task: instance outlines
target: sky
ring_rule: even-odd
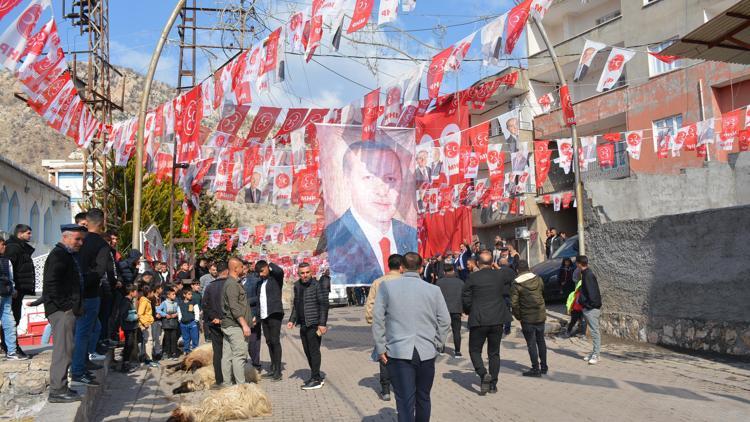
[[[301,56],[287,54],[286,80],[274,86],[270,93],[254,96],[253,101],[256,105],[322,107],[343,106],[364,96],[368,91],[380,86],[384,87],[415,69],[416,63],[406,59],[405,53],[414,58],[428,59],[440,51],[482,27],[488,20],[508,11],[514,4],[513,0],[418,0],[414,11],[405,14],[399,9],[399,18],[389,26],[380,27],[370,26],[353,35],[358,42],[342,39],[339,53],[330,49],[330,31],[326,31],[322,45],[316,52],[328,57],[315,57],[316,62],[305,63]],[[110,54],[112,63],[131,68],[140,73],[146,74],[153,49],[175,2],[171,0],[110,0]],[[255,0],[256,8],[260,22],[272,30],[286,22],[293,12],[307,10],[311,0]],[[467,87],[478,80],[501,71],[502,67],[481,65],[481,61],[465,61],[460,71],[446,75],[441,93],[450,92]],[[177,86],[179,51],[177,29],[173,27],[157,70],[156,79],[172,86]],[[53,6],[65,51],[86,49],[87,41],[67,20],[62,19],[62,1],[53,0]],[[231,51],[212,50],[198,52],[198,82],[206,77],[232,55]],[[199,43],[216,45],[221,43],[222,34],[218,31],[199,31]],[[238,4],[241,0],[198,0],[198,6],[222,8],[230,4]],[[200,13],[198,25],[216,27],[216,14]],[[466,59],[479,58],[479,33]],[[379,0],[375,0],[373,15],[377,13]],[[522,55],[524,48],[517,47],[515,54]],[[372,43],[395,47],[391,48],[373,46]],[[511,60],[511,64],[518,64],[518,60]],[[68,9],[72,1],[66,1]]]

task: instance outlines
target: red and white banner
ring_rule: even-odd
[[[364,28],[369,21],[371,15],[375,0],[356,0],[351,21],[346,33],[352,33]]]
[[[554,105],[555,103],[555,98],[552,92],[550,92],[539,98],[538,101],[543,113],[549,113]]]
[[[494,144],[488,144],[487,161],[487,165],[490,176],[495,175],[504,171],[504,155],[502,152],[502,143],[498,143]]]
[[[531,4],[532,0],[524,0],[522,3],[516,6],[508,13],[506,27],[505,46],[504,50],[506,54],[511,54],[524,29],[529,16]]]
[[[750,151],[750,131],[746,130],[743,130],[739,132],[738,140],[739,146],[739,151],[743,152]]]
[[[12,72],[15,72],[17,65],[26,49],[27,44],[41,15],[46,8],[50,6],[49,0],[32,0],[27,7],[18,17],[5,31],[0,37],[0,63]],[[5,5],[0,5],[0,8],[5,7],[8,11],[16,5],[5,2]]]
[[[278,166],[274,168],[273,202],[276,206],[288,206],[291,202],[293,175],[291,166]]]
[[[502,52],[502,40],[507,17],[507,13],[494,19],[485,25],[481,30],[480,36],[482,57],[484,65],[495,64],[495,65],[499,64],[499,60]]]
[[[470,142],[473,150],[477,155],[478,162],[486,162],[489,142],[489,134],[490,122],[487,121],[463,131],[462,133]]]
[[[402,11],[405,12],[409,12],[414,10],[416,6],[416,1],[418,0],[402,0]]]
[[[198,157],[199,151],[198,141],[203,110],[201,90],[201,86],[199,85],[189,91],[181,97],[180,108],[178,119],[179,123],[177,132],[179,149],[178,152],[178,161],[181,163],[189,163]]]
[[[639,130],[637,131],[631,131],[625,133],[625,138],[627,145],[627,151],[631,159],[639,160],[640,156],[643,138],[643,131]]]
[[[589,40],[585,40],[584,46],[573,80],[574,82],[578,82],[586,76],[587,72],[591,65],[596,54],[601,50],[608,46],[605,44]]]
[[[436,98],[438,97],[444,74],[446,67],[446,63],[451,56],[454,48],[451,46],[434,56],[428,70],[427,79],[426,81],[428,89],[428,94],[429,98]]]
[[[291,16],[287,25],[287,39],[291,47],[291,52],[304,52],[304,46],[302,42],[304,27],[304,16],[303,12],[297,12]]]
[[[237,106],[229,104],[226,104],[222,113],[222,117],[218,125],[216,130],[230,135],[231,136],[236,136],[240,128],[244,122],[247,114],[251,107],[242,105]]]
[[[455,132],[447,135],[442,138],[441,141],[445,157],[445,164],[446,166],[445,173],[448,177],[459,174],[460,148],[461,137],[460,132]]]
[[[539,141],[534,141],[535,178],[536,186],[537,189],[541,189],[548,176],[549,171],[551,167],[551,152],[548,145],[550,141],[544,140]]]
[[[402,93],[402,84],[400,83],[386,89],[386,101],[384,109],[383,119],[380,126],[397,126],[402,112],[402,105],[401,101]]]
[[[365,95],[364,100],[362,131],[362,140],[366,140],[369,141],[374,139],[378,116],[380,92],[380,88],[378,88]]]
[[[599,93],[611,89],[620,78],[624,69],[624,65],[635,56],[636,52],[631,50],[613,47],[608,58],[596,89]]]
[[[614,167],[614,155],[615,151],[614,148],[614,144],[610,143],[603,143],[596,146],[596,151],[600,167],[605,168]]]
[[[0,0],[0,20],[1,20],[12,10],[23,0]]]
[[[302,127],[303,123],[305,122],[305,118],[309,111],[309,108],[289,108],[284,121],[281,126],[281,127],[274,137],[277,141],[281,141],[281,143],[287,143],[285,141],[288,136],[288,134]]]
[[[734,138],[738,136],[739,130],[745,127],[742,123],[743,115],[743,110],[740,109],[729,112],[722,114],[722,129],[721,134],[726,138]]]
[[[571,126],[576,123],[576,119],[574,111],[569,92],[569,88],[568,85],[563,85],[560,89],[559,93],[560,97],[560,102],[563,114],[564,121],[567,126]]]
[[[266,91],[270,88],[270,84],[276,82],[277,78],[277,71],[279,64],[279,49],[280,43],[286,42],[281,39],[281,26],[274,31],[269,34],[264,43],[264,52],[261,56],[256,84],[256,89],[260,92]]]
[[[397,17],[399,0],[380,0],[380,5],[378,15],[378,26],[386,24],[396,20]]]
[[[453,46],[453,49],[446,63],[445,71],[457,71],[460,69],[461,63],[466,55],[476,35],[476,31],[469,35],[464,38]]]
[[[540,20],[542,20],[552,4],[554,0],[532,0],[531,6],[530,10],[532,15]]]
[[[560,139],[556,140],[559,157],[554,160],[566,174],[570,174],[571,167],[573,160],[573,154],[574,152],[571,138],[564,139]]]
[[[273,127],[281,111],[281,108],[262,106],[257,112],[248,133],[246,138],[248,141],[263,142]]]
[[[477,176],[479,164],[478,154],[474,152],[469,152],[468,158],[466,162],[466,166],[463,170],[464,175],[464,179],[475,179]]]

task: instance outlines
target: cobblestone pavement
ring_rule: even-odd
[[[462,350],[467,358],[453,359],[451,344],[437,360],[435,381],[432,396],[432,421],[485,421],[496,420],[519,421],[551,420],[560,421],[629,421],[640,420],[677,421],[747,421],[750,414],[750,364],[707,359],[678,353],[649,345],[604,341],[602,359],[598,365],[589,366],[581,359],[590,348],[588,340],[547,337],[550,373],[542,379],[531,379],[520,376],[528,366],[528,356],[518,323],[514,322],[514,332],[503,340],[501,351],[502,366],[498,394],[478,397],[478,378],[473,372],[468,356],[468,333],[464,326]],[[382,402],[376,393],[378,365],[368,360],[372,349],[370,328],[364,321],[362,307],[332,309],[329,321],[330,330],[323,340],[323,371],[327,378],[323,389],[307,392],[300,390],[300,385],[309,373],[297,330],[283,330],[284,381],[275,383],[265,380],[260,383],[272,400],[274,416],[258,420],[277,421],[395,421],[395,401]],[[178,403],[197,404],[205,392],[174,396],[162,370],[143,369],[130,376],[113,373],[98,408],[96,420],[163,421]],[[263,361],[267,362],[267,348],[263,345]]]

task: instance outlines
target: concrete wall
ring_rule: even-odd
[[[730,163],[708,162],[701,168],[686,168],[681,174],[661,175],[639,174],[626,179],[595,181],[586,183],[585,188],[601,221],[620,221],[632,219],[642,219],[674,214],[750,204],[750,152],[735,154]]]

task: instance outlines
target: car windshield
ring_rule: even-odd
[[[555,251],[551,258],[567,258],[574,257],[578,255],[578,240],[577,236],[573,236],[565,241],[565,242],[559,249]]]

